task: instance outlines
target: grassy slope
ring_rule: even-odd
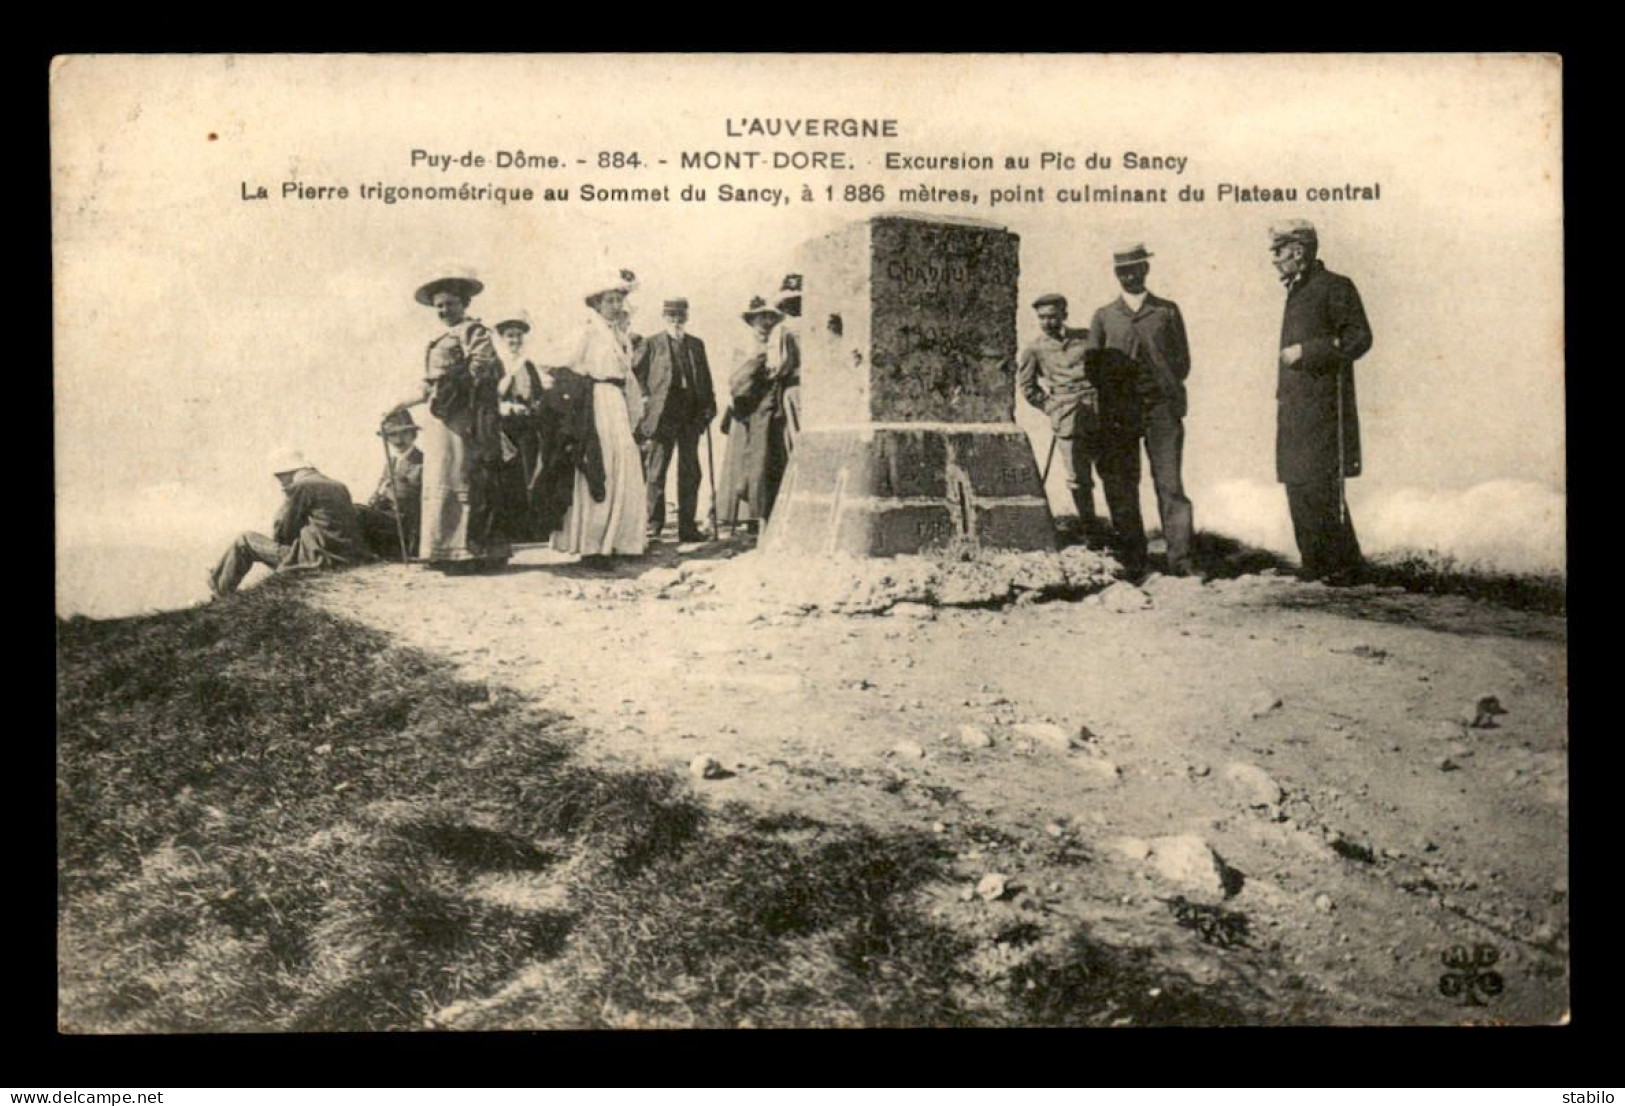
[[[925,916],[919,890],[946,877],[947,854],[929,838],[702,807],[677,775],[581,765],[570,750],[584,736],[500,690],[456,682],[443,662],[391,646],[384,636],[301,605],[295,580],[281,580],[206,608],[118,621],[59,622],[58,794],[60,1023],[67,1032],[390,1028],[551,1026],[1101,1024],[1131,1016],[1144,1023],[1261,1021],[1256,998],[1156,975],[1147,961],[1096,943],[1081,929],[993,977],[977,969],[973,943]]]

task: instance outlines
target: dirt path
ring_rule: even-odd
[[[1556,1022],[1567,1008],[1566,625],[1556,617],[1369,588],[1334,590],[1264,575],[1210,583],[1154,577],[1143,593],[981,610],[904,605],[878,616],[792,611],[772,603],[756,556],[662,546],[643,562],[592,572],[539,549],[522,554],[504,576],[452,578],[391,565],[311,580],[314,601],[456,661],[465,677],[500,684],[577,718],[594,737],[584,756],[680,768],[701,754],[715,757],[730,774],[694,785],[707,798],[827,820],[941,833],[958,852],[960,883],[939,888],[930,909],[986,941],[988,975],[1080,927],[1199,982],[1250,986],[1281,1019],[1387,1023]],[[1477,968],[1445,966],[1451,948],[1492,948],[1502,993]],[[1507,708],[1489,729],[1465,725],[1486,695]],[[1478,1006],[1440,992],[1446,971],[1470,979]],[[1008,894],[986,902],[974,890],[990,872],[1007,877]]]

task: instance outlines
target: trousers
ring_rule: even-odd
[[[1092,487],[1088,479],[1091,464],[1100,477],[1115,536],[1113,547],[1129,572],[1139,572],[1146,563],[1146,538],[1139,502],[1140,464],[1139,441],[1137,437],[1123,432],[1104,431],[1061,439],[1058,447],[1081,519],[1087,522],[1094,517]]]
[[[229,546],[210,575],[210,590],[216,597],[235,592],[254,564],[263,564],[275,570],[292,551],[292,546],[282,546],[263,534],[245,531]]]
[[[691,434],[683,434],[672,437],[656,437],[643,442],[647,494],[647,522],[650,530],[657,533],[664,527],[666,510],[666,489],[669,466],[674,452],[677,459],[677,524],[680,535],[696,531],[699,490],[702,476],[699,458],[699,436]]]
[[[1193,508],[1191,500],[1185,495],[1182,481],[1183,423],[1168,406],[1160,404],[1147,411],[1144,429],[1145,452],[1149,460],[1163,534],[1167,544],[1168,569],[1172,575],[1186,575],[1190,570],[1190,557],[1193,532]]]
[[[1294,532],[1305,578],[1315,579],[1357,572],[1362,567],[1363,559],[1351,517],[1345,509],[1339,516],[1339,481],[1334,477],[1328,480],[1287,484],[1286,491]]]

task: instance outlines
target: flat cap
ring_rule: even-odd
[[[1034,300],[1031,305],[1035,310],[1045,306],[1058,306],[1065,310],[1068,306],[1068,302],[1065,296],[1057,293],[1047,293]]]

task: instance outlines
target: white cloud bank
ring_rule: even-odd
[[[1362,494],[1358,481],[1349,482],[1350,506],[1363,550],[1369,555],[1404,549],[1429,550],[1472,564],[1509,572],[1566,572],[1565,495],[1545,485],[1528,481],[1494,480],[1461,490],[1430,490],[1407,488]],[[1280,485],[1238,480],[1222,482],[1196,498],[1197,525],[1271,550],[1297,556],[1283,490]]]

